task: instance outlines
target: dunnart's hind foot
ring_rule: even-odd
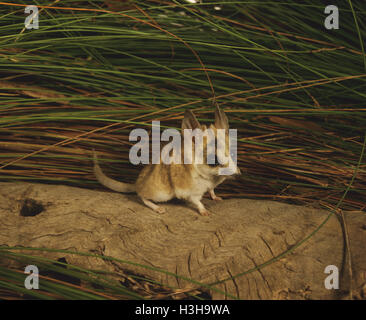
[[[153,210],[154,211],[160,214],[162,214],[166,212],[165,208],[159,206],[153,203],[152,201],[142,198],[142,200],[146,206]]]
[[[166,213],[166,209],[160,206],[157,206],[157,208],[153,210],[156,212],[160,214],[162,214]]]

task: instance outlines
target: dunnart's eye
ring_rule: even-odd
[[[210,163],[207,164],[211,167],[214,167],[219,165],[219,161],[218,160],[217,155],[215,155],[215,162],[210,164]]]

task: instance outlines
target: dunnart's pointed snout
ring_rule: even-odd
[[[237,176],[242,174],[242,173],[239,167],[237,167],[237,171],[236,171],[235,175],[237,175]]]
[[[233,178],[237,179],[240,175],[241,176],[242,173],[239,167],[238,168],[237,166],[236,171],[233,175]]]
[[[234,179],[239,177],[242,174],[240,169],[237,167],[227,167],[225,168],[219,169],[224,171],[219,171],[219,175],[221,175],[221,174],[226,176],[226,178],[230,179]]]

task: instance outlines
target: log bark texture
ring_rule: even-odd
[[[209,217],[201,217],[195,210],[180,201],[162,204],[168,211],[164,214],[157,214],[143,205],[137,196],[77,188],[59,185],[48,185],[23,183],[0,183],[0,245],[55,248],[97,253],[161,269],[208,284],[251,270],[251,272],[219,284],[215,287],[241,299],[338,299],[347,297],[350,286],[350,266],[347,256],[343,224],[335,213],[316,234],[291,253],[257,270],[253,269],[282,254],[313,232],[328,217],[328,211],[270,201],[235,199],[219,201],[202,200],[211,213]],[[344,212],[351,255],[352,281],[353,295],[357,298],[366,298],[366,212]],[[192,283],[154,270],[135,265],[117,263],[105,260],[68,254],[67,259],[69,263],[89,268],[113,271],[128,271],[148,277],[170,286],[181,288],[200,287]],[[337,266],[340,273],[339,290],[329,290],[325,288],[325,279],[330,275],[323,272],[328,265]],[[63,253],[42,252],[43,256],[54,258],[66,257]],[[225,298],[221,293],[211,290],[212,299]]]

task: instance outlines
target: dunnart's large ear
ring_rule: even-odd
[[[228,119],[224,111],[222,111],[217,103],[215,103],[216,107],[215,112],[215,127],[218,129],[229,129],[229,124]]]
[[[200,128],[200,124],[191,110],[186,110],[184,116],[184,118],[182,122],[182,130],[187,129],[191,129],[193,130],[197,128]]]

